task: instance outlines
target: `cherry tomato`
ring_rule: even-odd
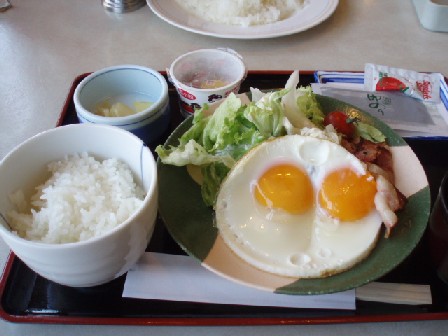
[[[336,130],[336,131],[345,135],[348,137],[352,137],[354,135],[355,131],[355,125],[350,120],[346,114],[340,111],[333,111],[326,115],[324,119],[324,125],[332,124]]]

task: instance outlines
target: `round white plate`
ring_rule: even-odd
[[[156,15],[170,24],[190,32],[222,38],[243,39],[251,39],[270,38],[288,35],[304,31],[319,24],[330,16],[335,10],[340,0],[312,0],[304,9],[297,12],[292,16],[284,20],[270,24],[245,27],[233,25],[218,24],[207,21],[188,12],[183,8],[174,0],[147,0],[147,4]]]

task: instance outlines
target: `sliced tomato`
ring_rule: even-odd
[[[350,138],[354,136],[355,130],[355,126],[352,121],[344,112],[340,111],[332,111],[325,116],[324,120],[324,124],[325,126],[331,124],[333,125],[337,132],[341,133]]]

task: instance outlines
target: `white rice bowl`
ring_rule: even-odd
[[[15,255],[40,276],[63,285],[75,287],[89,287],[106,283],[126,273],[137,261],[144,252],[152,236],[157,216],[158,202],[157,169],[155,159],[149,148],[135,135],[118,127],[94,124],[73,124],[48,130],[28,139],[5,156],[0,162],[0,235]],[[47,169],[49,164],[52,169],[64,167],[69,173],[49,173]],[[20,217],[20,225],[16,227],[16,217]],[[77,208],[82,213],[77,215],[73,212]],[[29,212],[32,205],[35,213]]]

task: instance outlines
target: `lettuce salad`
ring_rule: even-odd
[[[310,87],[297,87],[299,80],[299,74],[296,70],[290,77],[283,89],[276,91],[265,93],[257,89],[251,88],[252,101],[247,104],[243,104],[242,100],[232,93],[223,101],[211,115],[207,115],[208,105],[195,111],[190,129],[185,132],[179,140],[179,145],[166,147],[159,145],[156,151],[162,163],[179,166],[192,165],[200,166],[203,179],[201,187],[202,198],[207,206],[213,206],[215,202],[221,183],[235,163],[248,151],[262,142],[271,138],[291,134],[299,134],[305,129],[324,129],[323,123],[324,115]],[[324,131],[332,133],[337,137],[334,128],[328,126]]]

